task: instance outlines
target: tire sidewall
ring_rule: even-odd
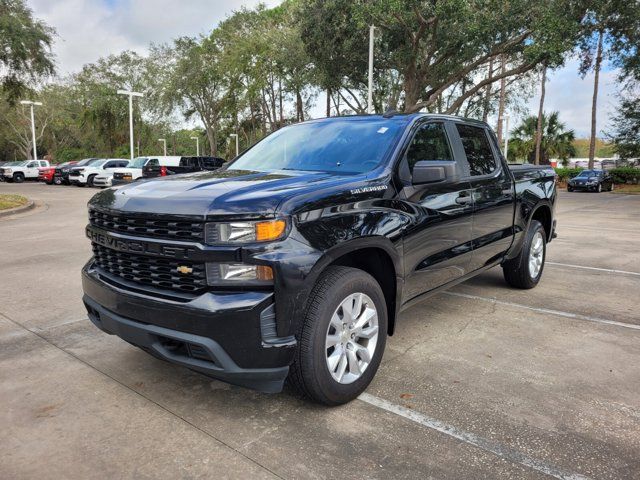
[[[18,173],[13,175],[13,180],[15,183],[20,183],[24,182],[24,175]]]
[[[386,335],[388,322],[385,298],[375,279],[365,272],[355,269],[340,282],[331,286],[326,295],[326,299],[318,310],[316,320],[313,325],[313,349],[314,376],[320,390],[326,395],[328,404],[341,404],[354,398],[365,390],[375,375],[382,358],[386,342]],[[342,301],[349,295],[357,292],[364,293],[374,302],[378,316],[378,337],[375,351],[372,360],[360,378],[349,384],[340,384],[332,376],[326,364],[326,336],[331,317]]]

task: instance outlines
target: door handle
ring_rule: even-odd
[[[461,195],[457,197],[455,201],[459,204],[462,205],[470,204],[472,201],[472,197],[469,195]]]

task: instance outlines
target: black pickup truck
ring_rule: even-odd
[[[97,193],[89,203],[89,223],[85,231],[92,244],[93,256],[82,270],[85,305],[91,322],[107,333],[114,334],[162,359],[185,366],[224,381],[269,392],[280,392],[286,379],[313,400],[334,406],[352,400],[369,385],[381,361],[387,336],[393,334],[401,311],[492,267],[501,266],[508,284],[523,289],[535,287],[542,275],[547,244],[554,236],[555,174],[549,167],[509,167],[499,150],[495,136],[486,123],[449,116],[423,114],[340,117],[316,120],[279,129],[220,170],[162,178]]]

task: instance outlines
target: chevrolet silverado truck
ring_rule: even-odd
[[[253,146],[220,170],[160,178],[101,191],[90,200],[87,232],[94,254],[82,271],[83,299],[90,320],[101,330],[118,336],[157,357],[230,383],[269,392],[279,392],[286,380],[312,400],[333,406],[355,399],[371,381],[381,362],[387,337],[393,334],[404,310],[421,302],[428,322],[428,299],[434,294],[499,265],[508,284],[519,289],[535,288],[542,276],[547,244],[555,235],[556,176],[550,167],[521,166],[510,168],[501,153],[495,135],[485,123],[451,116],[424,114],[391,114],[314,120],[282,128]]]

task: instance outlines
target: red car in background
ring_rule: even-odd
[[[43,181],[48,184],[52,184],[53,180],[53,175],[55,171],[55,167],[51,166],[52,167],[42,167],[38,168],[38,181]]]
[[[44,181],[45,183],[50,185],[54,183],[58,185],[62,183],[61,181],[61,177],[55,177],[54,175],[57,167],[60,167],[77,164],[77,161],[70,161],[58,165],[54,165],[49,167],[43,167],[39,168],[38,181]]]

